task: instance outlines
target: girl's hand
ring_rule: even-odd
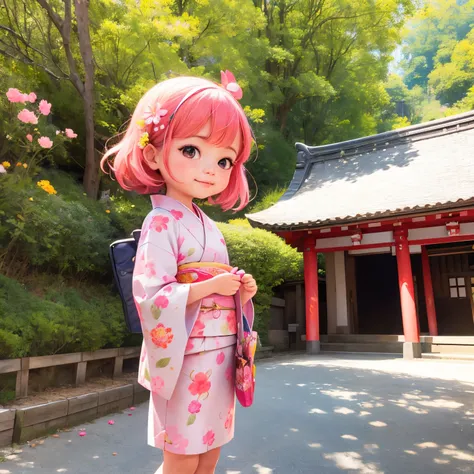
[[[242,284],[240,293],[241,297],[241,302],[242,306],[246,304],[250,299],[254,297],[257,292],[258,288],[255,280],[251,274],[244,274],[241,279],[241,284]]]
[[[223,273],[225,274],[218,275],[212,278],[213,288],[214,286],[214,292],[221,295],[230,296],[235,295],[241,286],[241,276],[236,274],[228,273]]]

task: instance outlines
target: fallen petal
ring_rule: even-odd
[[[109,420],[108,423],[110,425],[114,425],[115,424],[114,420]]]
[[[118,454],[115,452],[111,454],[114,456],[116,456]]]
[[[130,410],[134,411],[136,409],[133,405],[131,408],[130,406]]]
[[[79,436],[83,437],[86,436],[87,432],[86,434],[86,431],[80,431],[79,434]]]
[[[128,416],[132,416],[132,413],[128,413]]]
[[[59,438],[60,437],[59,434],[53,434],[52,437],[55,438]]]

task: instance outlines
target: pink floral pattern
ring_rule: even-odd
[[[213,430],[209,430],[203,437],[203,443],[209,447],[213,445],[215,440],[215,434]]]
[[[189,404],[188,408],[188,412],[191,414],[195,414],[199,413],[202,406],[200,402],[196,400],[194,400]]]
[[[174,336],[171,328],[166,327],[160,323],[150,332],[151,339],[153,343],[156,347],[160,347],[166,349],[173,340]]]
[[[209,392],[211,387],[211,383],[209,380],[209,375],[203,372],[199,372],[191,377],[192,382],[188,388],[189,392],[193,395],[203,395]]]
[[[151,223],[150,228],[160,233],[164,230],[168,229],[167,223],[168,225],[169,219],[167,216],[159,215],[158,216],[154,216]]]
[[[159,376],[154,376],[151,382],[152,388],[154,392],[160,392],[164,386],[164,380]]]
[[[219,352],[216,358],[216,363],[221,366],[225,359],[225,355],[223,351]]]
[[[176,210],[173,209],[170,211],[173,216],[176,220],[179,220],[183,218],[183,212]]]

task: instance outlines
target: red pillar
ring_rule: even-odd
[[[428,253],[426,247],[422,245],[422,262],[423,274],[424,286],[425,298],[429,331],[430,336],[437,336],[438,334],[437,322],[435,305],[430,266]]]
[[[305,240],[303,249],[304,265],[305,294],[306,310],[306,345],[308,353],[318,353],[320,349],[319,322],[319,307],[318,284],[318,271],[317,252],[315,248],[315,238]]]
[[[401,230],[395,232],[396,252],[400,295],[403,325],[405,338],[404,351],[404,356],[408,358],[421,357],[421,352],[418,322],[416,310],[414,287],[408,239],[406,231]]]

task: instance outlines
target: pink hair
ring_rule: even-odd
[[[162,109],[166,109],[168,113],[160,123],[165,125],[164,129],[157,127],[159,131],[152,131],[149,136],[150,143],[158,149],[163,148],[164,163],[169,173],[168,162],[172,138],[185,138],[196,135],[210,120],[212,133],[208,138],[209,142],[222,147],[230,146],[240,132],[240,148],[232,170],[228,187],[215,199],[209,199],[213,203],[218,204],[225,210],[231,209],[240,210],[249,203],[249,191],[244,164],[249,158],[252,140],[252,133],[243,109],[237,101],[228,91],[214,83],[205,79],[193,77],[178,77],[161,82],[145,93],[136,108],[124,136],[120,142],[107,151],[101,161],[101,167],[104,172],[106,164],[113,171],[117,180],[124,189],[143,194],[156,194],[166,185],[159,171],[153,170],[148,166],[138,145],[142,130],[137,123],[142,120],[149,106],[159,103]],[[192,90],[201,87],[205,88],[190,97],[181,104],[170,123],[169,118],[185,95]],[[108,160],[114,155],[113,164]],[[146,130],[154,130],[152,126]]]

